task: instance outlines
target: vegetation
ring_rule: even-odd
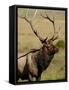
[[[64,49],[65,45],[65,44],[63,40],[59,40],[56,44],[57,47],[60,48]]]

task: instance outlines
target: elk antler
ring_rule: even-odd
[[[53,21],[46,13],[46,16],[43,16],[41,13],[41,15],[44,19],[48,19],[53,25],[54,30],[54,34],[53,34],[52,38],[49,39],[49,41],[53,41],[57,39],[59,37],[57,36],[56,36],[58,32],[55,31],[55,20],[53,16]],[[59,27],[59,29],[60,29],[60,28]]]
[[[32,24],[32,21],[28,19],[27,18],[28,10],[25,16],[18,16],[23,19],[27,22],[28,22],[31,27],[31,28],[34,33],[38,38],[41,42],[42,44],[44,40],[39,36],[37,32],[34,28]],[[36,10],[33,16],[33,18],[34,18],[37,12],[37,10]]]

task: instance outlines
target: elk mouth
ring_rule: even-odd
[[[58,53],[59,51],[59,49],[57,48],[55,48],[55,53]]]

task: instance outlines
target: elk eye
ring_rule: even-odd
[[[49,47],[50,47],[49,43],[48,46]]]

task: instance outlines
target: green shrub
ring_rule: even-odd
[[[64,49],[65,45],[65,44],[63,40],[59,40],[56,44],[57,47],[60,48]]]

